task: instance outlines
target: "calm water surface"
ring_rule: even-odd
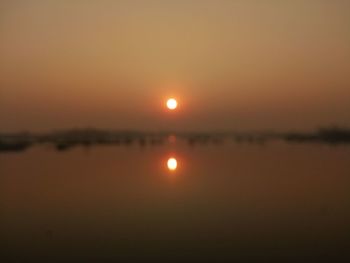
[[[273,143],[264,145],[226,143],[222,145],[207,145],[191,147],[181,143],[153,147],[123,146],[101,146],[89,148],[77,148],[64,152],[58,152],[48,146],[34,147],[23,153],[0,154],[0,220],[1,262],[27,262],[31,261],[56,262],[136,262],[140,261],[185,262],[345,262],[349,259],[350,237],[350,146],[333,147],[315,144],[297,144]],[[170,171],[166,165],[171,156],[177,160],[177,170]]]

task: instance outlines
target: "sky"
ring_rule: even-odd
[[[288,130],[292,129],[307,130],[329,125],[350,126],[350,1],[342,0],[275,1],[247,0],[158,1],[66,0],[1,0],[0,5],[0,131],[43,131],[59,129],[92,127],[105,129],[160,130]],[[176,111],[170,112],[164,107],[167,97],[176,97],[180,105]]]

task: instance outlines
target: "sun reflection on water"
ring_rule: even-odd
[[[178,164],[176,158],[172,157],[170,158],[169,158],[167,162],[167,166],[169,171],[175,171],[177,168]]]

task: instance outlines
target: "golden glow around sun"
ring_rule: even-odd
[[[175,110],[177,108],[178,104],[176,99],[172,98],[168,99],[166,104],[168,109],[173,110]]]
[[[167,166],[170,171],[175,171],[177,168],[177,160],[174,158],[169,158],[167,162]]]

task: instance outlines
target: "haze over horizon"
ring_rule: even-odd
[[[261,130],[271,129],[282,130],[296,129],[307,130],[326,125],[350,126],[350,2],[341,0],[329,1],[208,1],[82,1],[6,0],[0,3],[0,131],[44,131],[80,127],[150,130]],[[176,112],[169,113],[165,107],[166,99],[173,96],[178,99],[179,106]]]

